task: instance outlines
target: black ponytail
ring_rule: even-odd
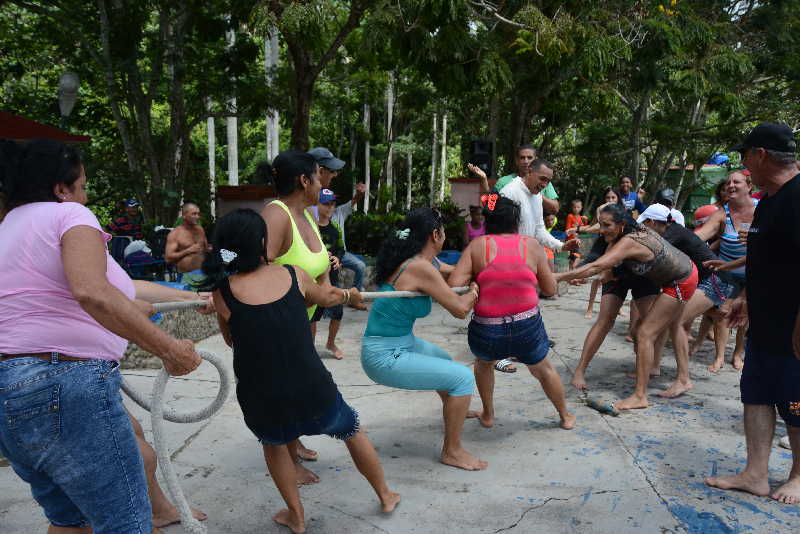
[[[440,213],[432,208],[422,207],[410,212],[397,230],[392,232],[382,245],[378,253],[376,261],[376,282],[381,283],[386,282],[395,270],[406,260],[421,252],[432,232],[443,227],[444,222]]]
[[[59,202],[53,191],[53,187],[62,183],[71,188],[81,174],[82,159],[78,150],[62,142],[43,139],[37,139],[21,145],[12,141],[3,141],[0,145],[0,180],[3,192],[8,198],[8,209],[35,202]]]
[[[643,231],[643,227],[635,221],[628,210],[622,205],[616,204],[612,204],[602,208],[600,213],[606,213],[611,215],[614,222],[618,224],[623,223],[624,225],[623,231],[621,235],[626,235],[632,232]]]
[[[255,270],[262,264],[262,260],[266,261],[267,227],[265,222],[259,214],[250,209],[236,209],[217,220],[212,240],[212,250],[207,253],[202,265],[202,270],[207,279],[202,290],[214,290],[230,274],[251,272]]]
[[[271,164],[263,162],[257,166],[256,175],[259,181],[266,185],[274,185],[279,197],[284,197],[302,188],[299,177],[305,175],[310,181],[313,174],[319,169],[315,158],[308,153],[298,150],[287,150],[278,154]]]

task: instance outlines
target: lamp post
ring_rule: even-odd
[[[58,92],[59,106],[61,115],[60,128],[65,129],[67,125],[67,120],[73,109],[78,97],[79,79],[78,75],[72,72],[65,72],[60,76],[59,83],[59,88]]]

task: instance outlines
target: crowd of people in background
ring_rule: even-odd
[[[320,455],[302,444],[301,437],[325,434],[344,442],[356,466],[374,490],[382,512],[392,512],[401,497],[389,489],[376,449],[360,428],[359,414],[344,400],[314,345],[318,321],[330,318],[326,348],[335,360],[345,357],[336,340],[346,305],[363,311],[364,261],[346,250],[346,220],[367,190],[359,183],[353,197],[340,205],[330,183],[345,165],[326,148],[284,151],[262,168],[278,195],[260,211],[237,209],[219,219],[210,243],[200,223],[200,208],[191,202],[183,204],[179,221],[165,234],[164,259],[205,294],[134,280],[108,253],[109,231],[132,242],[143,239],[140,205],[132,199],[104,230],[86,205],[86,176],[78,151],[55,141],[34,141],[22,147],[3,144],[2,167],[9,211],[0,225],[0,422],[0,452],[30,488],[52,526],[49,532],[147,532],[176,520],[177,511],[163,495],[154,476],[155,460],[138,424],[121,403],[119,361],[129,340],[159,357],[170,375],[190,374],[201,362],[191,341],[174,339],[149,320],[155,302],[202,299],[205,313],[216,312],[224,340],[232,347],[237,397],[247,427],[261,444],[267,468],[286,504],[272,519],[296,533],[305,531],[305,514],[296,486],[317,483],[321,478],[302,464]],[[557,283],[593,283],[586,318],[592,318],[595,292],[601,292],[599,315],[587,334],[570,385],[585,391],[589,366],[631,292],[630,332],[636,362],[633,394],[612,404],[615,410],[647,409],[649,377],[658,374],[665,341],[671,337],[677,366],[676,380],[658,395],[669,400],[692,389],[688,358],[713,327],[717,350],[712,373],[723,367],[729,327],[739,328],[732,366],[740,371],[748,463],[740,475],[706,478],[708,486],[737,489],[792,504],[800,502],[800,286],[795,275],[800,267],[800,177],[793,131],[785,125],[766,123],[754,128],[739,146],[745,170],[733,170],[718,187],[714,203],[694,210],[694,230],[688,229],[672,189],[657,190],[650,205],[635,180],[622,176],[590,218],[579,198],[567,203],[563,234],[553,235],[560,203],[553,183],[555,167],[528,144],[516,150],[515,172],[491,185],[483,170],[468,166],[481,182],[480,204],[472,207],[463,232],[467,244],[455,266],[437,260],[446,241],[445,220],[436,208],[416,208],[388,233],[376,255],[375,280],[379,285],[361,341],[360,363],[366,376],[380,385],[415,391],[435,391],[443,406],[444,434],[439,458],[443,464],[473,472],[489,468],[488,462],[469,453],[461,439],[465,419],[476,418],[485,429],[495,426],[495,371],[514,372],[523,363],[548,396],[565,431],[578,423],[568,408],[562,379],[547,358],[552,344],[540,300],[557,294]],[[431,313],[433,300],[460,320],[471,314],[466,342],[476,361],[473,369],[453,360],[448,351],[415,335],[414,324]],[[777,413],[785,420],[794,464],[786,482],[772,491],[767,469]],[[354,288],[339,288],[342,267],[355,270]],[[569,253],[566,268],[554,268],[557,253]],[[701,315],[701,331],[691,343],[690,328]],[[476,387],[483,409],[468,410]],[[394,291],[417,291],[414,298],[394,298]],[[589,245],[581,246],[587,233],[599,236]],[[57,441],[44,428],[58,428]]]

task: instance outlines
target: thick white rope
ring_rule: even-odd
[[[389,291],[379,292],[361,292],[361,296],[363,300],[374,300],[380,298],[410,298],[422,296],[426,296],[426,294],[418,291]],[[156,312],[165,312],[186,309],[203,307],[207,305],[207,302],[203,300],[187,301],[159,303],[153,305]],[[457,294],[464,294],[470,291],[468,286],[462,287],[455,287],[451,289]]]
[[[206,534],[208,529],[194,517],[183,492],[172,464],[163,425],[164,420],[179,423],[187,423],[198,422],[211,417],[220,410],[228,398],[232,382],[229,369],[218,355],[210,352],[199,350],[198,354],[217,368],[220,376],[220,388],[215,399],[207,406],[193,412],[181,413],[173,409],[165,410],[164,395],[169,375],[162,367],[154,383],[151,398],[147,399],[123,380],[122,389],[137,404],[151,413],[151,421],[155,448],[161,473],[167,485],[167,489],[180,514],[183,530],[189,534]]]

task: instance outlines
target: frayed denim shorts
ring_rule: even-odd
[[[262,425],[258,427],[247,424],[262,444],[275,446],[288,444],[302,436],[326,435],[343,441],[349,439],[358,433],[360,426],[358,413],[344,401],[341,394],[337,392],[336,402],[321,416],[301,421],[293,421],[287,424],[270,426]]]
[[[722,306],[726,300],[734,298],[740,293],[744,282],[738,283],[731,279],[724,279],[716,273],[713,273],[699,282],[698,289],[703,292],[708,299],[717,307]]]
[[[482,324],[471,319],[468,329],[468,343],[471,350],[478,359],[485,361],[495,361],[514,356],[522,363],[528,365],[535,365],[544,360],[549,351],[549,341],[540,312],[532,317],[518,321],[495,325]]]
[[[0,451],[9,461],[16,474],[29,484],[33,496],[52,525],[60,527],[91,527],[95,534],[150,534],[152,515],[143,463],[129,417],[123,406],[120,390],[121,380],[118,361],[87,359],[83,361],[45,361],[37,358],[21,357],[0,362]]]

